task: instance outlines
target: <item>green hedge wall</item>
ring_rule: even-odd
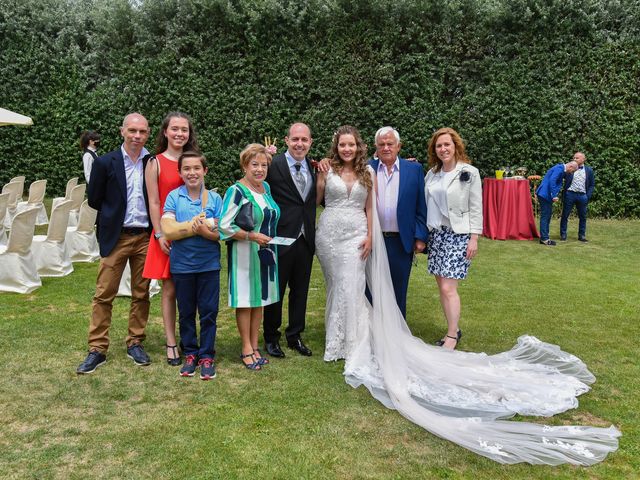
[[[300,119],[313,127],[313,157],[324,156],[334,129],[345,122],[358,126],[371,146],[375,129],[386,124],[398,128],[403,138],[403,154],[425,160],[427,139],[434,130],[446,125],[457,129],[465,138],[471,158],[485,176],[501,166],[526,166],[530,173],[543,174],[552,164],[569,160],[575,150],[583,150],[596,173],[597,185],[590,212],[597,216],[640,217],[640,4],[635,0],[350,0],[0,0],[0,106],[32,116],[33,128],[0,127],[0,183],[18,174],[26,174],[28,181],[47,177],[49,195],[62,194],[67,177],[82,174],[78,137],[83,129],[97,129],[103,136],[103,152],[118,146],[118,128],[125,113],[138,110],[149,118],[154,137],[164,113],[177,108],[193,115],[202,148],[211,162],[208,186],[223,189],[239,175],[238,153],[248,142],[259,141],[266,135],[283,138],[290,123]]]

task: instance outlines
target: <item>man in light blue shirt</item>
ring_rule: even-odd
[[[98,239],[101,258],[93,301],[92,316],[89,329],[89,353],[77,370],[78,375],[90,373],[106,362],[106,355],[109,345],[109,331],[112,315],[112,303],[116,295],[125,266],[129,262],[131,269],[131,304],[128,321],[127,353],[137,366],[149,365],[150,359],[142,347],[149,311],[149,280],[142,277],[149,239],[150,227],[144,178],[144,170],[149,153],[144,147],[150,133],[147,120],[137,112],[125,116],[120,132],[124,140],[121,147],[98,158],[93,165],[88,190],[88,204],[98,211]]]

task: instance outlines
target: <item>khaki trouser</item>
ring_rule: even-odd
[[[92,317],[89,328],[89,350],[104,353],[109,349],[109,331],[112,315],[112,303],[117,293],[122,274],[128,260],[131,270],[131,304],[128,325],[128,334],[126,341],[127,347],[141,342],[146,338],[144,331],[148,320],[149,310],[149,286],[150,280],[142,277],[143,270],[149,241],[149,233],[144,233],[137,235],[122,234],[109,256],[101,258],[97,278],[95,295],[93,301]]]

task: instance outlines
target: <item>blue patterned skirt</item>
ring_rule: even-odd
[[[456,234],[449,228],[444,226],[439,229],[430,231],[428,247],[428,273],[446,278],[457,279],[465,279],[470,265],[471,261],[466,258],[466,252],[470,236],[469,234]]]

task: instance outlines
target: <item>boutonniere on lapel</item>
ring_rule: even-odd
[[[264,139],[264,146],[265,146],[268,153],[273,156],[277,153],[277,149],[275,136],[273,139],[269,136],[265,136]]]
[[[469,171],[465,170],[461,171],[459,178],[461,182],[470,182],[471,176]]]

